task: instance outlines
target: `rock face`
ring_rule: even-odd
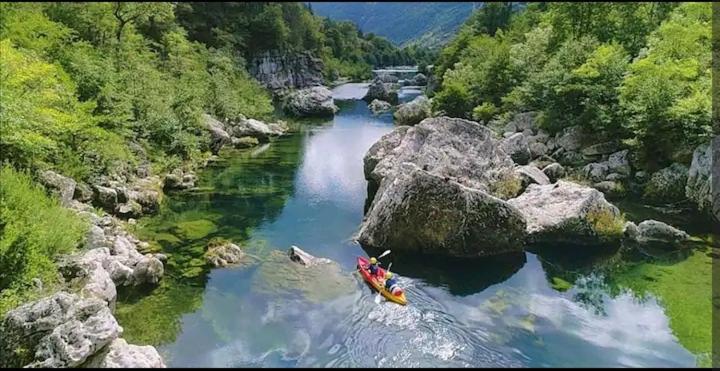
[[[615,239],[621,236],[623,228],[619,211],[616,207],[608,203],[600,191],[573,183],[560,180],[556,184],[546,185],[530,185],[526,191],[518,197],[507,202],[514,206],[524,215],[527,222],[527,231],[532,242],[565,242],[575,244],[599,244],[609,240]]]
[[[392,109],[392,105],[389,103],[378,99],[374,99],[369,105],[369,108],[373,114],[377,114],[389,111]]]
[[[358,240],[363,246],[370,247],[431,254],[441,254],[462,257],[472,257],[492,255],[522,250],[525,233],[525,222],[519,211],[504,201],[479,190],[467,187],[460,183],[428,172],[411,163],[403,163],[395,177],[385,178],[359,231]]]
[[[686,197],[694,203],[700,211],[711,213],[713,204],[712,178],[713,164],[713,145],[720,153],[720,137],[716,137],[712,142],[699,146],[695,149],[689,171],[685,191]],[[718,164],[714,164],[717,170]]]
[[[52,193],[58,196],[63,206],[68,206],[72,200],[75,192],[76,182],[72,179],[61,175],[51,170],[41,171],[39,175],[40,182]]]
[[[474,122],[462,119],[443,117],[432,117],[424,120],[414,127],[401,126],[385,135],[369,149],[364,158],[364,170],[366,179],[374,186],[379,186],[384,177],[396,175],[400,170],[400,163],[411,162],[428,172],[441,177],[446,177],[466,186],[495,195],[495,188],[498,183],[511,178],[517,178],[514,174],[514,163],[508,155],[500,149],[490,130]]]
[[[151,346],[140,346],[128,344],[124,339],[116,339],[102,351],[94,356],[83,366],[89,368],[165,368],[166,366],[161,357],[155,348]]]
[[[421,95],[410,102],[400,105],[394,115],[395,122],[399,125],[407,125],[412,126],[417,124],[431,115],[431,109],[430,102],[426,97]]]
[[[80,365],[92,355],[114,340],[122,333],[122,329],[112,315],[106,303],[97,299],[83,299],[75,295],[61,291],[47,298],[26,304],[8,312],[0,327],[0,364],[4,367],[18,367],[24,365],[10,363],[18,361],[17,357],[13,354],[14,350],[21,348],[31,352],[29,367],[75,367]]]
[[[366,102],[370,102],[376,99],[388,102],[392,104],[397,104],[398,100],[398,96],[397,92],[392,89],[388,84],[383,83],[381,79],[375,78],[369,86],[366,94],[363,98]]]
[[[690,236],[685,232],[661,222],[654,220],[646,220],[637,225],[631,222],[627,222],[625,231],[625,235],[633,242],[644,245],[650,244],[659,245],[666,245],[675,246],[690,239]]]
[[[262,84],[271,90],[276,91],[288,89],[303,89],[309,87],[322,85],[323,79],[323,64],[322,60],[313,56],[310,52],[290,53],[283,53],[275,51],[269,51],[252,59],[249,64],[249,72]]]
[[[334,103],[331,91],[327,88],[323,86],[316,86],[291,92],[284,99],[283,106],[285,111],[293,115],[302,117],[311,116],[332,116],[339,109]]]
[[[644,196],[648,200],[662,203],[679,201],[685,198],[685,189],[687,182],[689,169],[681,164],[675,163],[670,166],[659,171],[653,174],[645,187]]]
[[[209,246],[205,254],[208,263],[216,267],[223,267],[239,263],[245,256],[245,254],[241,248],[233,243],[228,242],[223,244]]]

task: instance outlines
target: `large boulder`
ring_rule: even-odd
[[[647,200],[658,203],[666,203],[680,201],[685,199],[685,190],[687,183],[689,169],[684,165],[677,163],[673,164],[653,174],[644,189],[644,196]]]
[[[178,168],[165,175],[163,183],[163,188],[167,190],[176,190],[189,189],[195,187],[196,175],[192,172],[189,171],[187,172],[180,168]]]
[[[329,116],[333,116],[339,109],[334,103],[332,93],[326,86],[316,86],[291,92],[285,97],[283,105],[285,111],[295,116],[304,117],[318,116],[322,117]]]
[[[537,130],[537,112],[531,111],[529,112],[524,112],[516,114],[513,117],[506,125],[504,130],[507,132],[516,133],[514,132],[532,133],[534,134]]]
[[[403,163],[395,176],[385,178],[359,230],[358,240],[363,246],[376,249],[390,249],[399,251],[463,257],[473,257],[493,255],[522,250],[526,224],[520,212],[506,202],[480,190],[471,188],[449,178],[426,171],[411,163]]]
[[[522,133],[516,133],[502,141],[500,148],[511,157],[513,161],[520,165],[527,165],[532,156],[525,135]]]
[[[105,302],[94,298],[83,298],[61,291],[51,296],[21,306],[7,313],[0,326],[0,367],[75,367],[81,365],[91,356],[117,338],[122,333],[122,329],[118,324]]]
[[[685,232],[659,221],[653,220],[646,220],[637,225],[631,222],[627,222],[625,228],[625,236],[631,241],[642,245],[646,245],[650,244],[657,245],[676,246],[689,240],[690,236]]]
[[[588,179],[595,182],[599,182],[605,179],[608,174],[609,169],[607,163],[590,163],[583,168],[583,175]]]
[[[420,73],[417,73],[412,79],[412,85],[421,86],[427,85],[428,80],[426,76],[424,74]]]
[[[629,150],[626,149],[612,154],[608,157],[607,164],[609,172],[619,174],[623,176],[629,176],[631,173],[631,168],[629,158]]]
[[[425,171],[441,177],[446,177],[466,186],[499,196],[503,184],[518,178],[514,173],[515,165],[510,157],[500,148],[491,131],[478,123],[458,118],[440,117],[426,118],[414,127],[401,126],[385,135],[369,149],[364,158],[364,170],[366,179],[370,181],[371,186],[377,187],[386,176],[394,175],[400,171],[400,164],[407,162],[413,163]]]
[[[712,181],[713,161],[713,146],[720,146],[720,137],[715,137],[714,141],[699,146],[694,150],[692,161],[689,169],[685,192],[686,197],[696,205],[699,210],[708,213],[712,211],[713,201]],[[720,153],[720,148],[715,150]],[[715,168],[719,166],[716,163]],[[720,205],[715,206],[720,208]]]
[[[107,187],[100,185],[94,185],[95,193],[95,202],[100,205],[104,209],[113,213],[118,204],[118,193],[114,188]]]
[[[60,200],[62,205],[68,206],[73,199],[76,183],[73,179],[61,175],[51,170],[47,170],[39,173],[39,181],[48,189],[50,193],[57,195]]]
[[[620,183],[616,181],[606,180],[593,184],[594,188],[602,192],[607,198],[612,199],[617,199],[622,197],[626,195],[626,190],[624,186]]]
[[[222,147],[227,143],[231,141],[230,135],[227,132],[223,123],[217,120],[208,114],[204,114],[203,118],[204,118],[205,125],[210,133],[211,139],[210,147],[212,154],[217,155]]]
[[[392,90],[387,84],[383,83],[380,79],[376,78],[369,84],[367,93],[363,98],[366,102],[370,102],[376,99],[388,102],[392,104],[398,104],[398,96],[397,92]]]
[[[94,195],[93,190],[90,186],[82,182],[76,184],[73,196],[74,199],[80,202],[85,203],[92,201]]]
[[[407,125],[412,126],[417,124],[431,115],[431,109],[430,102],[426,97],[421,95],[410,102],[400,105],[394,114],[395,122],[399,125]]]
[[[377,76],[378,80],[379,79],[384,83],[397,83],[399,80],[400,79],[396,76],[392,74],[388,73],[384,73]]]
[[[319,258],[312,255],[306,252],[298,247],[293,245],[288,251],[288,255],[291,261],[295,262],[307,267],[311,267],[324,264],[329,264],[333,262],[330,259],[324,258]]]
[[[261,142],[268,142],[271,137],[283,135],[283,130],[279,130],[271,125],[261,121],[253,119],[242,118],[236,122],[232,122],[228,123],[228,130],[231,135],[236,138],[247,137],[252,137],[256,138]],[[309,103],[307,101],[302,104]],[[331,102],[332,104],[332,97]]]
[[[377,114],[389,111],[392,109],[392,105],[389,103],[378,99],[374,99],[368,106],[371,111],[373,114]]]
[[[518,197],[507,201],[510,205],[515,206],[524,216],[527,222],[527,231],[532,242],[541,243],[560,243],[583,244],[590,245],[604,243],[621,238],[624,223],[617,208],[606,201],[602,193],[592,188],[561,180],[554,184],[546,185],[530,185],[525,192]]]
[[[82,367],[89,368],[165,368],[166,366],[156,348],[148,345],[144,346],[140,346],[128,344],[124,339],[115,339],[115,340],[85,363]]]
[[[579,126],[573,126],[564,129],[564,130],[556,135],[556,144],[560,147],[566,151],[576,152],[581,148],[583,139],[583,129]]]
[[[616,141],[610,141],[606,142],[598,143],[584,148],[580,151],[584,156],[591,157],[606,155],[608,155],[618,151],[619,147],[619,143]]]

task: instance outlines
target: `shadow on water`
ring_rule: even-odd
[[[381,259],[381,263],[386,267],[392,261],[392,271],[404,277],[420,279],[433,286],[445,286],[451,294],[458,296],[466,296],[480,292],[491,286],[505,281],[519,271],[526,263],[526,256],[524,252],[506,254],[473,259],[463,258],[453,258],[438,256],[418,256],[394,251],[389,255]],[[381,252],[373,252],[377,255]]]

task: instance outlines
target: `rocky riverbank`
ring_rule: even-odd
[[[608,245],[620,242],[644,243],[650,240],[671,245],[687,240],[685,233],[659,222],[642,222],[643,229],[626,223],[618,208],[607,201],[604,186],[608,182],[618,182],[619,186],[634,179],[627,150],[613,143],[586,144],[588,139],[579,128],[571,128],[552,137],[536,127],[534,113],[520,114],[505,126],[505,133],[500,136],[487,127],[471,121],[446,117],[427,118],[414,126],[400,126],[373,145],[365,156],[365,176],[368,181],[370,205],[356,237],[363,246],[376,249],[389,248],[396,250],[465,257],[495,255],[520,250],[527,244],[546,243],[568,243],[586,245]],[[710,182],[697,167],[705,162],[701,147],[696,154],[693,182],[687,189],[697,189],[696,183]],[[582,181],[571,181],[578,173]]]

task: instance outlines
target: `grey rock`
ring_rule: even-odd
[[[614,181],[601,181],[593,185],[594,188],[602,192],[609,198],[613,199],[622,197],[625,195],[626,191],[622,184]]]
[[[260,144],[259,140],[257,138],[251,137],[245,137],[237,138],[233,137],[232,140],[232,144],[234,148],[238,149],[242,149],[254,147]]]
[[[621,150],[623,151],[616,152],[610,155],[607,161],[608,171],[612,173],[617,173],[622,175],[627,176],[631,174],[631,168],[628,156],[629,156],[629,150]]]
[[[271,137],[279,136],[283,134],[282,130],[274,129],[267,123],[253,119],[242,118],[236,122],[231,122],[226,125],[227,129],[231,136],[236,138],[247,137],[257,138],[261,142],[268,142]],[[293,94],[290,99],[296,98],[301,99],[300,97],[305,91],[298,91]],[[308,104],[311,103],[307,101],[303,102],[297,101],[298,104]],[[323,89],[322,87],[310,88],[320,91]]]
[[[47,170],[39,173],[39,181],[48,189],[50,193],[56,195],[60,200],[62,205],[68,206],[72,200],[75,192],[76,183],[73,179],[61,175],[51,170]]]
[[[522,182],[522,188],[525,189],[528,185],[532,184],[536,184],[545,185],[550,184],[550,180],[541,170],[534,166],[531,165],[519,166],[515,171],[519,176]]]
[[[322,264],[329,264],[333,263],[330,259],[324,258],[319,258],[312,255],[306,252],[298,247],[293,245],[288,251],[288,255],[291,261],[295,262],[307,267],[311,267]]]
[[[531,158],[537,158],[542,156],[548,153],[548,149],[546,145],[541,142],[535,142],[530,144],[529,145],[529,149],[531,154]]]
[[[95,185],[95,200],[101,207],[110,212],[114,212],[114,211],[118,204],[118,195],[115,189],[99,185]]]
[[[597,156],[608,155],[615,152],[619,150],[619,143],[615,141],[607,141],[609,142],[598,143],[582,149],[581,153],[586,156]]]
[[[531,153],[525,135],[521,133],[517,133],[505,139],[500,143],[500,148],[511,157],[514,162],[520,165],[527,165],[531,158]]]
[[[519,113],[513,116],[512,120],[506,125],[505,130],[507,132],[526,132],[533,136],[536,130],[536,126],[537,112],[522,112],[524,113]]]
[[[217,155],[223,146],[231,141],[230,135],[226,131],[224,125],[219,121],[207,114],[203,115],[205,125],[207,129],[210,133],[211,138],[210,149],[213,154]]]
[[[554,183],[561,178],[565,176],[565,170],[563,166],[558,163],[552,163],[543,168],[543,172],[548,178],[551,183]]]
[[[384,73],[377,76],[378,80],[379,79],[384,83],[397,83],[399,80],[400,79],[396,76],[388,73]]]
[[[615,182],[620,181],[627,178],[627,176],[622,174],[616,173],[609,173],[605,178],[605,180]]]
[[[392,132],[385,135],[369,149],[364,159],[365,178],[377,187],[385,176],[396,174],[400,169],[400,164],[407,162],[413,163],[422,169],[439,176],[452,179],[466,186],[490,193],[494,192],[494,185],[514,176],[514,164],[511,158],[499,148],[498,143],[489,129],[475,122],[457,118],[433,117],[424,120],[414,127],[399,126]]]
[[[556,136],[556,141],[558,146],[563,148],[566,151],[570,151],[575,152],[579,150],[582,146],[583,134],[583,129],[579,126],[574,126],[563,129],[563,131]]]
[[[689,169],[685,166],[679,163],[675,163],[653,174],[645,187],[644,196],[649,201],[660,203],[668,203],[685,199],[685,189],[687,182]]]
[[[713,146],[716,146],[716,151],[720,152],[720,137],[716,137],[712,142],[698,146],[693,153],[693,158],[688,173],[688,177],[685,189],[685,194],[687,198],[695,204],[700,211],[705,212],[711,212],[713,205],[712,175],[713,169]],[[715,164],[715,170],[719,166]]]
[[[546,185],[530,185],[524,193],[517,197],[508,201],[510,205],[515,206],[524,216],[527,222],[527,231],[532,242],[543,243],[555,243],[559,242],[588,245],[601,244],[615,239],[619,239],[622,234],[621,216],[618,209],[606,201],[602,193],[592,188],[561,180],[554,184]]]
[[[421,95],[410,102],[400,105],[394,114],[395,122],[399,125],[407,125],[412,126],[417,124],[426,118],[430,116],[431,112],[430,102],[426,97]]]
[[[525,233],[525,222],[519,211],[504,201],[477,189],[469,188],[460,183],[424,170],[411,163],[403,163],[395,176],[385,178],[359,230],[358,240],[363,246],[372,248],[464,257],[493,255],[522,250]]]
[[[334,104],[334,100],[331,91],[327,88],[323,86],[316,86],[295,91],[288,94],[284,100],[283,106],[285,111],[293,115],[302,117],[313,116],[332,116],[338,111],[338,107]]]
[[[372,113],[374,114],[378,114],[384,112],[390,111],[392,109],[392,105],[389,103],[378,99],[374,99],[368,106]]]
[[[86,368],[167,368],[161,357],[154,346],[140,346],[128,344],[124,339],[115,339],[106,347],[95,355],[82,366]]]
[[[690,236],[685,232],[661,222],[654,220],[645,220],[635,227],[629,226],[624,234],[634,242],[645,245],[647,244],[662,245],[676,246],[689,240]]]
[[[73,197],[74,199],[84,203],[84,202],[88,202],[92,201],[94,194],[92,188],[87,184],[82,182],[78,182],[75,186]]]
[[[61,291],[51,296],[21,306],[7,313],[0,328],[0,362],[3,367],[15,367],[22,366],[12,353],[19,347],[27,349],[34,353],[28,367],[75,367],[80,365],[92,355],[115,339],[122,333],[122,329],[112,315],[106,303],[101,300],[93,298],[84,299]]]
[[[152,284],[157,284],[164,274],[164,268],[162,262],[157,258],[150,256],[143,256],[139,262],[134,267],[132,275],[132,280],[135,285],[139,285],[147,283]]]
[[[379,79],[377,78],[372,81],[368,87],[368,90],[366,94],[363,98],[366,102],[370,102],[376,99],[388,102],[392,104],[398,104],[398,96],[397,92],[392,90],[388,85],[384,83]]]
[[[583,175],[588,179],[595,182],[603,181],[607,175],[609,169],[606,163],[590,163],[583,168]]]

